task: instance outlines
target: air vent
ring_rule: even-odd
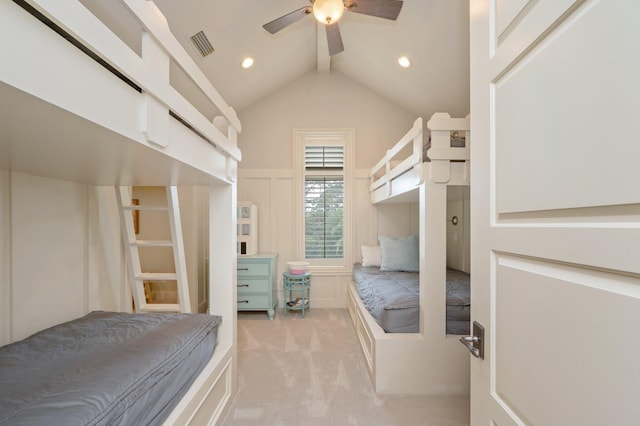
[[[207,37],[203,31],[199,31],[199,32],[190,37],[190,39],[197,50],[203,58],[210,54],[214,52],[214,49],[211,44]]]

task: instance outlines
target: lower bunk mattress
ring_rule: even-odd
[[[0,347],[0,425],[160,425],[175,407],[212,356],[216,345],[218,328],[222,317],[202,314],[145,313],[141,314],[119,313],[96,311],[78,319],[49,328],[20,341]]]
[[[419,333],[419,272],[397,272],[381,271],[379,267],[371,266],[364,267],[359,263],[355,263],[353,269],[354,285],[365,307],[385,332],[390,333]],[[446,334],[469,334],[470,310],[470,275],[462,271],[447,269],[446,288]]]

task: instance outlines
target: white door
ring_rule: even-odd
[[[485,359],[471,358],[471,412],[473,425],[640,425],[640,129],[640,0],[470,0],[471,37],[472,277],[472,319],[485,326]]]

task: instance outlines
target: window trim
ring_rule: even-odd
[[[352,260],[352,178],[354,162],[354,151],[355,129],[294,129],[294,186],[295,190],[294,203],[296,226],[294,254],[297,259],[306,260],[310,265],[309,269],[313,272],[323,274],[340,273],[351,268]],[[344,184],[344,257],[340,259],[305,259],[305,214],[304,207],[305,175],[305,145],[327,145],[332,144],[344,145],[344,164],[343,168]],[[335,174],[335,171],[328,171],[327,175]]]

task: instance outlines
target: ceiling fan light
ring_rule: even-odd
[[[344,6],[343,0],[315,0],[313,4],[313,13],[316,19],[320,22],[324,24],[332,24],[336,22],[340,19],[344,12],[345,7]]]
[[[250,68],[254,63],[254,59],[251,57],[248,57],[244,58],[241,64],[242,68]]]
[[[406,68],[410,67],[412,64],[411,60],[406,56],[400,56],[402,57],[398,58],[398,62],[401,67]]]

